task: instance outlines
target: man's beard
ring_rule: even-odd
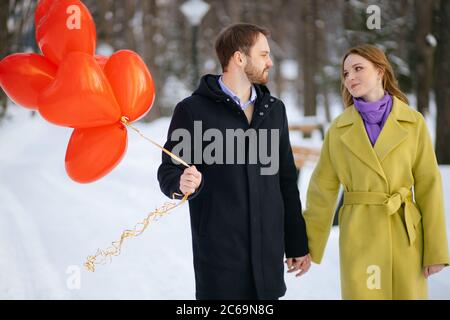
[[[251,62],[251,60],[248,60],[248,62],[244,70],[248,78],[251,83],[259,84],[263,84],[264,85],[268,83],[269,77],[268,73],[268,69],[264,69],[263,71],[259,71]]]

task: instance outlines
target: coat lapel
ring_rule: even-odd
[[[355,154],[358,158],[381,176],[386,182],[387,180],[385,174],[381,166],[373,147],[372,146],[366,132],[363,121],[353,106],[343,114],[343,116],[338,123],[338,127],[342,127],[349,124],[353,124],[341,137],[342,141],[351,152]]]
[[[406,139],[408,135],[408,131],[400,124],[401,121],[414,122],[416,121],[412,111],[407,105],[396,97],[394,97],[393,105],[391,113],[388,118],[375,144],[374,149],[377,156],[381,163],[391,151],[392,151]]]
[[[392,110],[373,148],[371,144],[364,126],[364,123],[354,106],[350,106],[339,120],[337,126],[342,127],[352,125],[341,137],[342,142],[362,161],[381,176],[385,180],[387,180],[383,169],[381,163],[386,157],[390,153],[400,144],[407,139],[408,131],[400,123],[404,121],[414,123],[416,119],[414,112],[409,106],[394,96]]]

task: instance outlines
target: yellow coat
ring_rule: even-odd
[[[314,171],[308,188],[306,208],[304,213],[307,229],[310,253],[314,262],[320,263],[330,233],[339,185],[342,184],[344,191],[344,204],[339,213],[339,242],[342,298],[347,299],[427,299],[427,283],[422,270],[423,266],[435,264],[449,264],[449,260],[441,178],[430,137],[423,116],[394,96],[392,110],[374,146],[370,142],[361,117],[353,105],[347,108],[332,124],[326,135],[322,149],[320,159]]]

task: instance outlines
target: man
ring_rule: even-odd
[[[266,86],[269,76],[268,72],[273,65],[267,38],[269,34],[267,30],[251,24],[235,24],[222,31],[216,41],[215,48],[223,70],[223,76],[205,75],[194,93],[176,106],[170,126],[165,148],[179,155],[186,161],[197,165],[186,168],[176,163],[163,153],[163,160],[157,174],[161,189],[170,198],[189,193],[189,202],[197,299],[276,299],[285,294],[283,257],[286,252],[288,272],[297,272],[297,277],[308,271],[310,263],[305,225],[301,212],[301,206],[296,179],[296,171],[289,139],[288,126],[284,104],[271,95]]]

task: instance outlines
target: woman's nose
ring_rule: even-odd
[[[355,74],[353,72],[349,72],[348,75],[347,79],[350,81],[355,79]]]

